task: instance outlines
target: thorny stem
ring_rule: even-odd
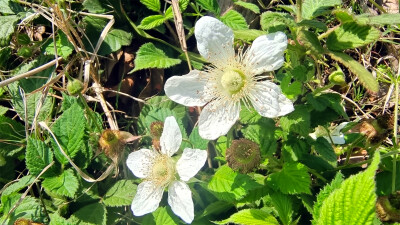
[[[394,121],[393,128],[394,136],[393,134],[394,140],[394,144],[397,149],[398,147],[398,133],[397,135],[398,129],[398,121],[399,101],[399,87],[400,67],[400,59],[399,62],[399,66],[397,75],[395,79],[394,78],[395,84],[395,102]],[[393,157],[393,162],[392,181],[392,192],[393,194],[396,190],[396,175],[397,171],[396,170],[397,158],[397,154],[396,153]]]

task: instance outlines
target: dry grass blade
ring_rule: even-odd
[[[187,61],[189,69],[192,70],[191,62],[190,61],[187,50],[187,46],[186,41],[183,24],[183,21],[179,6],[179,0],[171,0],[172,8],[174,17],[174,21],[178,36],[181,47],[181,48],[185,54]]]

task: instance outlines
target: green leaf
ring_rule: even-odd
[[[298,35],[298,39],[305,48],[306,46],[306,49],[310,49],[312,52],[314,54],[318,56],[323,54],[324,52],[324,50],[318,38],[315,33],[302,29],[300,29]]]
[[[195,127],[192,131],[189,137],[189,141],[192,143],[194,148],[199,149],[207,149],[208,147],[208,143],[209,141],[205,139],[201,138],[200,134],[199,136],[199,131],[198,127]],[[192,146],[189,147],[192,148]]]
[[[233,30],[234,35],[235,39],[243,40],[244,41],[249,42],[254,40],[258,37],[266,34],[266,32],[254,29],[243,29],[239,30]]]
[[[288,225],[291,224],[292,220],[293,212],[294,214],[291,198],[287,195],[285,195],[279,192],[275,192],[270,195],[272,202],[272,203],[274,207],[278,213],[280,219],[284,225]]]
[[[388,14],[374,15],[368,14],[364,14],[358,15],[355,17],[357,22],[360,24],[377,25],[395,25],[399,24],[400,19],[400,15],[399,13],[395,13],[393,14],[392,13]]]
[[[282,91],[285,95],[287,97],[290,99],[296,99],[298,95],[300,95],[302,92],[302,88],[303,86],[301,82],[296,80],[294,81],[292,81],[292,77],[290,76],[285,76],[281,81],[280,86]]]
[[[303,4],[302,5],[302,18],[305,19],[311,19],[318,16],[328,13],[329,13],[330,9],[334,6],[342,4],[342,0],[304,0]]]
[[[51,177],[45,178],[45,179],[42,183],[43,187],[54,193],[71,198],[74,197],[77,191],[79,186],[79,182],[74,173],[72,169],[68,169],[68,170],[63,171],[61,175],[55,177]]]
[[[104,2],[100,0],[85,0],[82,4],[84,8],[85,9],[89,11],[87,12],[94,13],[105,13],[107,11],[106,7],[107,5],[102,3]]]
[[[254,123],[250,124],[246,127],[245,127],[241,130],[243,134],[246,138],[255,142],[260,146],[260,150],[263,156],[264,155],[271,155],[276,152],[277,144],[277,138],[273,135],[275,135],[275,129],[276,129],[274,120],[273,120],[269,118],[263,118],[265,117],[258,119],[257,123]]]
[[[105,225],[107,221],[107,212],[106,208],[103,204],[99,203],[93,203],[84,206],[74,213],[69,220],[71,222],[74,224],[82,224],[101,225]]]
[[[195,0],[197,4],[201,6],[201,7],[207,11],[210,11],[214,13],[215,15],[219,15],[220,11],[220,9],[217,0]]]
[[[16,194],[11,197],[8,201],[4,203],[2,202],[4,208],[4,212],[5,212],[0,219],[0,223],[3,224],[12,225],[17,219],[24,218],[29,219],[33,219],[38,222],[42,221],[43,220],[43,216],[41,215],[42,211],[42,207],[40,203],[34,198],[30,196],[26,196],[14,211],[14,212],[9,215],[8,214],[8,213],[17,203],[21,197],[22,194]],[[8,216],[8,219],[5,218]]]
[[[242,107],[240,113],[240,122],[245,124],[252,123],[256,123],[263,117],[252,107],[253,108]]]
[[[119,180],[109,189],[103,198],[103,203],[107,206],[115,207],[116,206],[127,206],[132,204],[132,201],[136,192],[137,186],[132,180]]]
[[[149,9],[155,12],[159,12],[161,8],[161,5],[160,0],[141,0],[139,1],[143,4]]]
[[[280,118],[280,123],[283,130],[287,132],[294,132],[307,137],[310,132],[310,114],[308,111],[307,106],[301,105],[297,105],[299,106],[295,106],[295,110],[293,112],[286,116]]]
[[[210,203],[207,207],[206,207],[201,215],[201,217],[204,217],[210,215],[217,215],[225,212],[229,209],[233,207],[233,205],[226,203],[228,202],[222,201],[218,201]]]
[[[333,31],[328,37],[326,43],[329,50],[336,51],[340,51],[360,47],[375,41],[379,39],[380,35],[379,30],[368,25],[360,25],[355,22],[350,22],[343,24]]]
[[[7,197],[13,194],[18,192],[24,188],[32,184],[35,179],[35,177],[31,175],[26,175],[28,176],[24,176],[18,180],[14,183],[10,185],[2,191],[1,195],[1,199],[3,203]]]
[[[61,216],[56,212],[52,214],[50,214],[50,221],[49,225],[72,225],[74,224],[68,221],[63,217]]]
[[[286,30],[287,27],[290,27],[295,26],[294,18],[290,15],[286,13],[272,12],[268,11],[261,14],[260,23],[262,30],[267,31],[270,33],[278,31],[281,31]]]
[[[303,20],[296,25],[301,26],[303,26],[313,28],[320,29],[320,30],[325,32],[326,30],[327,32],[327,28],[326,24],[317,20]]]
[[[334,12],[333,12],[338,20],[343,24],[349,22],[353,22],[355,19],[353,15],[348,11],[344,9],[336,9],[338,10],[334,10]]]
[[[126,46],[131,44],[132,38],[132,33],[119,29],[112,29],[106,36],[103,43],[100,48],[98,54],[106,55],[112,52],[114,52],[120,50],[122,46]]]
[[[67,59],[69,55],[73,52],[74,48],[70,41],[69,41],[67,37],[64,33],[61,32],[60,31],[56,40],[57,54],[65,59]],[[46,52],[50,54],[55,55],[54,42],[50,42],[50,43],[45,49]]]
[[[152,15],[147,17],[146,17],[143,19],[138,27],[138,28],[147,30],[150,29],[157,27],[163,24],[166,19],[167,21],[167,18],[163,15]]]
[[[9,0],[0,0],[0,13],[5,14],[17,14],[19,12],[23,11],[23,8],[17,3],[13,1]]]
[[[19,17],[15,15],[10,15],[8,16],[0,16],[0,25],[1,23],[0,30],[0,47],[8,46],[11,39],[12,34],[13,34],[16,27],[17,22],[19,21]]]
[[[156,225],[176,225],[180,224],[179,221],[173,213],[165,207],[160,207],[160,208],[153,212],[154,220]]]
[[[339,52],[329,52],[329,54],[334,60],[338,61],[348,68],[348,69],[358,77],[360,81],[364,86],[366,88],[370,91],[377,93],[379,89],[379,84],[371,73],[366,69],[359,63],[351,57],[349,55]]]
[[[260,8],[255,4],[247,2],[241,1],[240,0],[233,3],[236,5],[238,5],[250,10],[255,13],[258,14],[260,13]]]
[[[317,196],[317,200],[314,205],[313,208],[314,223],[319,218],[321,207],[323,203],[329,196],[333,191],[339,188],[344,180],[341,172],[338,172],[335,176],[335,177],[331,182],[331,183],[327,185],[321,190]]]
[[[137,71],[142,69],[153,68],[168,68],[175,65],[179,64],[181,61],[180,59],[176,59],[170,58],[160,49],[156,48],[154,44],[150,43],[146,43],[140,47],[137,53],[136,57],[134,61],[135,63],[135,67],[133,71],[131,72]]]
[[[328,225],[332,224],[339,225],[344,224],[348,225],[357,224],[373,224],[374,218],[376,217],[375,208],[375,203],[377,198],[375,191],[376,186],[373,178],[375,177],[375,172],[378,168],[380,161],[380,156],[379,151],[375,151],[375,152],[372,162],[366,170],[356,175],[354,175],[342,182],[340,187],[335,190],[324,200],[319,213],[315,224],[319,224]]]
[[[29,170],[32,175],[36,176],[47,166],[52,162],[53,162],[53,154],[49,147],[42,141],[29,137],[26,149],[26,166]]]
[[[315,150],[320,156],[326,160],[331,163],[335,163],[336,164],[337,157],[332,146],[325,138],[321,137],[318,137],[314,145],[315,146]]]
[[[221,21],[234,30],[248,29],[248,25],[244,17],[238,12],[234,10],[230,10],[222,16],[220,17]]]
[[[24,126],[20,123],[7,117],[2,115],[0,118],[0,154],[6,156],[11,156],[17,152],[17,151],[22,149],[22,143],[25,138],[25,130]]]
[[[53,132],[64,151],[72,160],[75,156],[82,147],[83,143],[83,139],[86,122],[86,120],[84,116],[84,112],[76,102],[60,116],[55,122],[51,128]],[[59,162],[63,164],[67,164],[69,162],[61,152],[59,148],[52,138],[52,143],[56,158]]]
[[[214,223],[223,225],[224,224],[233,223],[231,224],[252,225],[279,225],[279,222],[270,214],[259,209],[244,209],[232,215],[227,219],[220,221],[214,221]]]
[[[250,176],[238,173],[234,171],[226,165],[219,168],[215,173],[208,185],[208,189],[214,193],[216,197],[222,200],[229,202],[234,202],[235,200],[239,200],[243,198],[250,191],[260,187],[261,185],[254,181]]]
[[[279,190],[285,194],[297,194],[302,193],[311,194],[310,187],[311,183],[311,179],[306,167],[302,164],[293,162],[294,163],[285,163],[281,171],[274,173],[269,176],[269,181],[273,187]]]

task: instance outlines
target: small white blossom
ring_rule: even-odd
[[[175,118],[171,116],[166,118],[163,131],[160,140],[160,144],[161,148],[160,152],[148,149],[143,149],[130,153],[127,160],[127,165],[134,175],[140,178],[143,178],[143,182],[138,185],[137,192],[133,200],[131,207],[132,211],[135,216],[140,216],[155,211],[158,207],[162,197],[165,188],[168,187],[168,203],[171,207],[172,211],[187,223],[191,223],[194,218],[194,207],[190,190],[188,186],[184,181],[187,181],[195,175],[201,169],[205,162],[207,157],[207,152],[204,150],[185,148],[180,159],[176,162],[170,157],[178,151],[182,141],[182,135]],[[176,172],[179,176],[180,180],[176,178]]]
[[[314,133],[310,133],[309,136],[313,138],[315,141],[318,137],[322,137],[324,138],[330,143],[336,144],[340,145],[345,144],[345,140],[344,135],[341,131],[348,123],[349,122],[344,122],[334,127],[329,128],[330,130],[329,135],[325,128],[321,126],[319,126],[316,128]]]
[[[217,19],[205,16],[198,20],[195,26],[195,34],[198,49],[201,55],[214,65],[203,71],[193,70],[187,75],[170,77],[165,84],[165,93],[172,100],[186,106],[204,106],[199,118],[199,132],[201,137],[212,140],[226,134],[239,118],[241,102],[247,106],[252,105],[261,116],[272,118],[288,114],[294,110],[292,102],[282,94],[280,87],[265,79],[269,78],[260,74],[280,68],[284,62],[283,54],[287,46],[287,36],[281,32],[263,35],[255,39],[251,47],[246,52],[240,51],[236,56],[233,46],[234,36],[232,30]]]

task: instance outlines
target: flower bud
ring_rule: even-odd
[[[99,140],[99,144],[100,146],[103,150],[106,156],[113,160],[116,164],[118,163],[120,156],[122,153],[124,149],[124,147],[127,141],[133,137],[133,135],[128,132],[115,130],[104,130]]]
[[[226,158],[229,167],[242,173],[246,173],[250,172],[259,166],[261,158],[260,153],[260,148],[256,143],[246,139],[241,139],[239,140],[233,140],[231,146],[226,151]]]
[[[345,76],[342,70],[339,67],[339,70],[335,71],[330,74],[328,78],[330,82],[336,85],[338,85],[343,86],[347,84],[345,80]]]
[[[67,85],[67,90],[70,95],[78,95],[82,91],[84,87],[83,83],[80,80],[74,79],[71,80],[70,79]]]

